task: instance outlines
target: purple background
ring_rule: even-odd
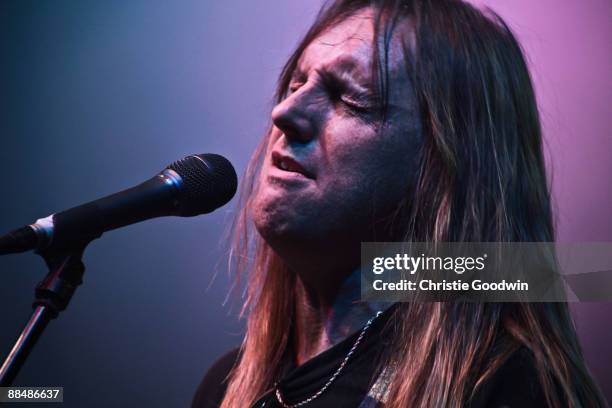
[[[253,1],[239,0],[213,2],[148,0],[118,1],[16,1],[0,1],[0,158],[4,171],[0,218],[0,232],[32,221],[37,218],[143,181],[177,158],[196,152],[217,152],[231,158],[240,174],[266,127],[276,78],[285,59],[313,18],[320,2]],[[240,342],[242,325],[236,317],[241,300],[222,306],[229,285],[220,242],[235,209],[235,202],[214,214],[193,219],[158,219],[106,234],[86,250],[86,279],[66,311],[48,327],[15,385],[64,385],[65,407],[140,406],[187,406],[204,371],[219,355]],[[612,5],[608,0],[486,1],[514,27],[529,56],[541,107],[558,217],[560,241],[612,241],[611,125]],[[7,352],[30,312],[34,286],[46,273],[42,261],[31,254],[0,257],[0,354]],[[575,307],[578,327],[589,363],[608,395],[612,395],[611,304],[580,304]]]
[[[527,55],[536,89],[544,131],[548,167],[551,175],[557,222],[557,241],[569,242],[612,241],[612,79],[612,2],[605,0],[574,1],[544,0],[533,1],[525,0],[472,1],[478,5],[487,5],[500,14],[516,33]],[[572,305],[577,327],[587,361],[609,400],[612,395],[612,303],[581,303]]]

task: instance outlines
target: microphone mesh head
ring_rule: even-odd
[[[176,172],[183,179],[179,191],[179,202],[178,206],[179,216],[193,216],[211,212],[229,202],[235,194],[237,187],[237,175],[231,163],[221,155],[213,154],[189,155],[183,159],[170,164],[167,168]]]

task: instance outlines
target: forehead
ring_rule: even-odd
[[[300,57],[298,64],[299,71],[308,72],[315,69],[333,69],[348,72],[361,79],[370,78],[374,51],[374,13],[370,8],[366,8],[328,28],[308,45]],[[396,29],[392,38],[389,50],[388,66],[389,72],[392,76],[398,76],[405,71],[404,56],[400,32],[404,32],[404,28]]]

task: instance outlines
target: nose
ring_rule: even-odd
[[[285,136],[291,142],[305,144],[313,139],[316,132],[314,107],[312,101],[310,101],[309,93],[305,86],[291,94],[273,108],[272,113],[272,119],[273,123]]]

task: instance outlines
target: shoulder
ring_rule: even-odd
[[[523,408],[548,406],[538,373],[534,358],[531,352],[525,348],[521,348],[512,354],[500,368],[479,388],[469,407],[475,408],[488,407]]]
[[[226,353],[217,360],[209,369],[204,376],[197,389],[192,401],[192,408],[215,408],[219,407],[225,393],[227,386],[227,378],[231,370],[238,359],[239,355],[239,347]]]

